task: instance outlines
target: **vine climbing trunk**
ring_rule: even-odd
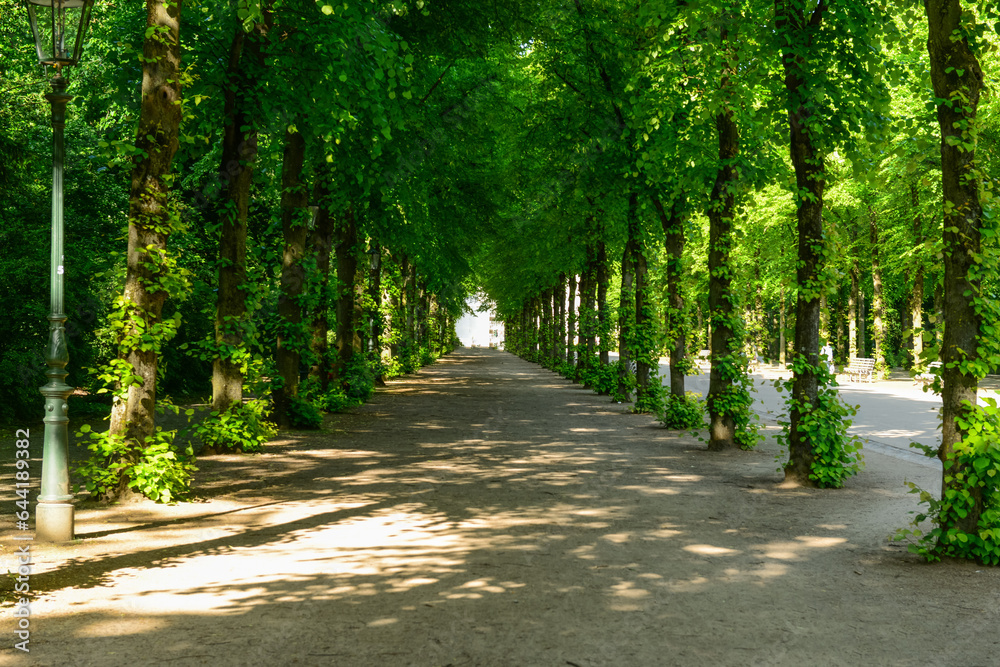
[[[910,323],[911,329],[910,342],[911,361],[914,366],[922,364],[920,360],[923,353],[923,338],[922,333],[923,323],[922,310],[924,295],[924,261],[920,249],[924,242],[922,218],[919,207],[919,191],[915,183],[910,183],[911,204],[914,210],[913,229],[914,248],[916,256],[913,269],[913,284],[910,297]]]
[[[146,0],[147,36],[143,42],[141,104],[130,183],[123,325],[119,342],[119,358],[128,364],[135,381],[123,383],[124,394],[113,406],[109,431],[112,435],[123,436],[129,444],[118,463],[129,464],[137,461],[146,442],[155,432],[155,411],[158,358],[162,344],[175,332],[176,320],[165,322],[161,314],[168,294],[163,284],[171,269],[163,260],[170,234],[176,227],[179,216],[170,203],[169,176],[177,149],[181,116],[181,55],[179,38],[182,0]],[[119,485],[109,494],[113,499],[130,495],[128,475],[123,475]],[[144,335],[152,336],[154,343],[150,344],[143,340]]]
[[[657,406],[653,402],[657,393],[653,391],[651,384],[654,380],[658,383],[659,379],[655,372],[654,365],[658,366],[658,353],[653,322],[653,313],[648,276],[648,266],[641,240],[637,238],[633,263],[635,271],[635,347],[634,355],[636,366],[636,399],[635,412],[654,412]]]
[[[739,131],[732,111],[727,108],[718,113],[715,119],[718,141],[719,164],[707,211],[710,226],[708,263],[709,277],[709,305],[711,324],[711,368],[707,405],[710,419],[708,450],[721,450],[737,447],[734,416],[730,405],[735,390],[736,368],[740,345],[734,313],[736,296],[732,289],[732,268],[730,256],[733,245],[733,233],[735,209],[735,193],[738,177],[735,162],[739,152]],[[727,65],[723,71],[721,88],[728,88],[729,70]],[[722,29],[722,44],[726,43],[728,36],[727,29]]]
[[[627,220],[627,240],[623,253],[621,265],[621,283],[618,314],[618,329],[619,333],[618,344],[619,361],[618,365],[616,399],[622,401],[630,401],[632,368],[635,360],[632,354],[636,314],[635,309],[635,287],[636,269],[635,262],[637,238],[636,204],[637,198],[634,192],[629,197]]]
[[[877,219],[874,209],[869,207],[870,238],[873,286],[873,323],[874,345],[874,357],[876,361],[876,369],[887,374],[888,368],[885,356],[885,342],[886,333],[884,296],[880,257],[879,233]]]
[[[944,207],[943,245],[944,265],[942,368],[942,440],[938,454],[944,466],[942,496],[947,504],[951,494],[970,495],[962,517],[956,512],[946,513],[944,532],[954,528],[979,537],[979,523],[984,507],[982,488],[966,481],[971,472],[954,462],[956,448],[965,435],[961,421],[969,409],[962,404],[976,405],[979,376],[975,368],[982,318],[974,302],[982,297],[977,262],[982,250],[981,223],[983,212],[979,194],[980,180],[976,167],[976,114],[985,79],[980,64],[965,35],[961,0],[925,0],[925,6],[929,24],[928,46],[934,95],[938,99],[937,116],[941,132],[940,145]]]
[[[358,334],[358,313],[360,305],[357,298],[357,289],[359,256],[357,226],[353,204],[349,205],[344,212],[335,231],[334,248],[337,266],[337,279],[338,283],[336,307],[336,353],[332,371],[333,377],[343,381],[346,368],[360,350],[360,338]]]
[[[242,402],[244,358],[247,322],[246,257],[247,221],[251,184],[258,151],[257,119],[260,115],[257,84],[264,68],[263,44],[269,31],[270,11],[264,10],[265,20],[257,22],[250,33],[245,32],[241,23],[236,27],[230,50],[223,95],[224,104],[223,115],[225,125],[222,137],[222,151],[219,178],[224,194],[220,212],[220,238],[218,268],[218,285],[214,326],[216,355],[213,361],[213,410],[222,411]]]
[[[318,381],[324,392],[329,388],[330,368],[328,336],[329,326],[329,288],[333,239],[334,220],[330,210],[331,203],[330,199],[329,182],[324,176],[319,175],[315,189],[320,204],[316,212],[314,226],[309,235],[308,252],[314,255],[318,282],[319,299],[315,310],[312,314],[312,333],[310,346],[314,357],[314,362],[310,369],[310,376]]]
[[[800,428],[804,418],[816,408],[819,392],[818,372],[821,277],[824,244],[822,215],[825,180],[823,153],[814,144],[813,133],[817,120],[813,115],[807,72],[804,67],[806,55],[812,47],[812,39],[823,18],[826,4],[823,0],[808,14],[788,0],[775,0],[775,29],[784,43],[781,56],[784,73],[790,135],[790,154],[796,177],[798,245],[797,254],[795,324],[793,359],[792,408],[790,412],[789,439],[790,458],[785,467],[785,480],[804,486],[817,486],[811,472],[814,458],[813,445],[807,432]]]
[[[575,364],[575,349],[577,330],[577,311],[576,307],[577,279],[575,273],[568,276],[569,284],[569,289],[567,305],[568,312],[567,319],[567,325],[565,359],[566,363],[571,365]]]
[[[687,325],[684,311],[685,305],[681,289],[683,253],[685,241],[684,228],[684,200],[674,199],[668,214],[659,198],[654,196],[653,203],[659,215],[664,234],[666,254],[667,302],[665,310],[665,326],[670,362],[670,394],[681,399],[685,396],[685,370],[687,365],[686,346]]]
[[[599,354],[599,362],[601,366],[607,366],[610,362],[609,353],[611,349],[611,327],[607,296],[609,287],[609,277],[607,251],[606,245],[603,239],[599,239],[596,246],[597,251],[595,261],[596,293],[597,333],[600,343],[598,348]]]
[[[278,374],[281,379],[272,390],[274,406],[273,417],[280,428],[289,426],[288,410],[290,401],[298,392],[301,353],[309,343],[302,326],[302,306],[300,302],[305,283],[305,268],[302,263],[305,256],[309,224],[307,212],[308,197],[305,185],[301,180],[305,154],[305,138],[298,131],[286,130],[282,169],[281,220],[284,243],[282,258],[278,311],[279,321],[275,355]]]

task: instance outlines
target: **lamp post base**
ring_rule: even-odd
[[[74,540],[74,505],[69,503],[47,503],[39,502],[36,506],[36,532],[35,536],[38,541],[51,542],[68,542]]]

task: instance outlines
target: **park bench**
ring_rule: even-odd
[[[930,362],[925,372],[918,374],[914,377],[914,384],[924,384],[924,385],[932,383],[936,377],[940,374],[940,369],[942,368],[942,364],[940,361]]]
[[[859,382],[864,381],[872,382],[875,360],[871,358],[850,358],[848,367],[844,372],[850,380]]]

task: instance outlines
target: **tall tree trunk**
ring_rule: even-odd
[[[335,250],[338,282],[336,314],[336,353],[333,374],[337,379],[343,381],[345,368],[360,351],[360,339],[358,335],[358,305],[357,292],[359,249],[356,219],[353,205],[348,205],[335,231]]]
[[[567,327],[566,314],[566,286],[567,276],[561,273],[559,280],[558,287],[555,294],[557,311],[557,325],[555,355],[553,363],[555,369],[564,361],[566,353],[566,333]]]
[[[608,262],[606,245],[603,239],[599,239],[597,243],[596,266],[596,293],[597,299],[596,306],[600,339],[599,352],[599,363],[603,366],[609,365],[609,354],[612,344],[612,338],[610,320],[610,314],[607,299],[609,284]]]
[[[621,268],[621,286],[620,290],[618,326],[619,334],[618,343],[619,361],[617,387],[617,395],[624,401],[630,400],[630,384],[629,377],[632,373],[631,366],[635,361],[632,355],[636,321],[636,288],[635,284],[636,272],[635,258],[637,253],[638,234],[637,213],[637,196],[633,191],[629,197],[627,220],[627,240],[623,253]]]
[[[375,363],[374,370],[376,374],[376,381],[380,384],[384,384],[384,368],[382,362],[384,323],[382,312],[382,278],[383,266],[382,249],[377,241],[373,240],[370,243],[372,262],[369,286],[369,295],[371,302],[370,320],[372,347],[372,358]]]
[[[848,314],[849,358],[860,358],[859,352],[858,339],[858,322],[859,272],[856,260],[852,265],[850,272],[850,288],[848,300]]]
[[[257,118],[260,114],[257,93],[264,63],[262,43],[267,37],[270,12],[265,10],[268,21],[258,23],[249,35],[238,24],[231,45],[225,83],[223,89],[225,126],[222,141],[222,152],[219,178],[225,193],[220,211],[221,231],[219,251],[217,300],[214,326],[216,344],[224,347],[213,361],[213,410],[222,411],[242,402],[243,376],[241,360],[232,358],[232,353],[242,351],[247,323],[246,258],[247,221],[251,182],[258,151]]]
[[[311,349],[315,360],[309,371],[310,376],[318,381],[324,393],[329,387],[331,368],[328,339],[329,325],[329,292],[334,223],[334,218],[330,210],[332,203],[329,198],[328,182],[322,174],[317,179],[316,193],[324,193],[317,198],[320,204],[316,212],[314,226],[309,236],[308,252],[314,255],[318,280],[319,302],[315,311],[312,315]]]
[[[309,343],[301,326],[303,318],[300,300],[305,282],[305,269],[302,263],[304,257],[309,226],[307,216],[308,197],[306,187],[301,181],[305,152],[305,141],[303,135],[296,131],[286,130],[282,170],[281,217],[284,245],[282,260],[278,314],[280,321],[275,354],[277,370],[282,382],[272,392],[274,403],[274,418],[279,427],[289,427],[288,408],[290,399],[298,393],[301,352]]]
[[[569,283],[568,307],[567,342],[565,359],[567,364],[573,365],[577,362],[575,352],[577,329],[577,309],[576,305],[577,283],[577,278],[575,274],[568,275]]]
[[[661,220],[665,239],[666,253],[667,302],[665,310],[665,329],[667,334],[670,363],[670,394],[683,399],[685,393],[684,369],[686,358],[686,329],[685,305],[681,289],[683,253],[685,241],[684,228],[685,217],[682,212],[685,204],[684,199],[674,198],[668,215],[659,198],[654,195],[653,202]]]
[[[123,296],[126,310],[125,331],[134,344],[120,346],[120,357],[131,365],[131,374],[139,379],[128,384],[125,397],[114,406],[109,430],[111,434],[125,436],[130,448],[121,456],[121,463],[137,462],[146,441],[155,431],[156,375],[161,342],[151,346],[142,343],[138,338],[163,324],[162,312],[167,292],[154,286],[163,275],[153,268],[161,264],[149,259],[165,253],[173,214],[170,202],[169,179],[173,157],[177,149],[181,114],[181,55],[179,39],[182,0],[146,0],[147,35],[143,44],[141,105],[130,184],[126,276]],[[130,495],[128,475],[123,475],[120,485],[110,494],[114,499]]]
[[[885,310],[880,263],[878,226],[874,209],[869,207],[869,215],[873,286],[873,328],[875,348],[874,356],[878,369],[887,367],[885,356]]]
[[[860,357],[866,357],[868,349],[867,344],[866,302],[864,290],[859,289],[858,294],[858,351]]]
[[[658,376],[653,375],[652,363],[658,365],[659,354],[656,348],[651,348],[655,337],[650,298],[647,261],[641,245],[641,239],[637,239],[633,264],[635,272],[635,327],[638,344],[635,355],[636,367],[636,410],[648,412],[655,408],[650,402],[652,376],[659,382]]]
[[[779,347],[778,352],[779,365],[784,368],[787,362],[786,355],[787,350],[786,331],[787,322],[786,321],[786,300],[784,287],[782,287],[779,294],[779,321],[778,330],[779,334],[778,343]]]
[[[924,261],[920,249],[924,242],[922,218],[919,209],[919,191],[915,183],[910,183],[911,202],[914,212],[913,226],[914,240],[914,248],[916,252],[913,274],[913,285],[910,296],[910,324],[911,328],[910,341],[911,361],[914,366],[921,364],[920,358],[923,353],[923,341],[922,332],[923,324],[922,309],[924,294]]]
[[[975,406],[977,399],[978,376],[967,364],[976,361],[981,318],[973,300],[982,298],[978,274],[973,275],[981,248],[980,224],[983,212],[979,196],[979,179],[975,171],[976,145],[975,125],[978,103],[984,83],[983,71],[965,36],[961,0],[924,0],[929,26],[928,46],[931,66],[931,78],[936,99],[945,101],[936,107],[941,134],[942,179],[944,206],[943,250],[944,254],[944,331],[941,351],[942,371],[942,441],[938,455],[944,464],[942,498],[952,493],[971,494],[972,506],[965,516],[941,528],[945,533],[952,528],[979,536],[978,524],[984,508],[981,487],[967,484],[967,471],[949,464],[954,457],[956,447],[965,434],[959,421],[966,411],[963,401]]]
[[[544,366],[549,366],[552,354],[551,346],[552,340],[552,325],[553,321],[552,306],[552,293],[551,289],[547,289],[542,292],[540,298],[541,304],[540,345],[540,363]]]
[[[787,95],[791,161],[795,170],[797,190],[800,194],[797,213],[798,229],[798,265],[796,273],[797,289],[795,317],[794,357],[807,363],[796,367],[793,379],[792,396],[795,402],[790,412],[789,439],[790,458],[785,467],[785,479],[804,486],[816,486],[812,479],[813,445],[807,434],[798,430],[804,415],[812,411],[817,404],[819,385],[816,369],[819,363],[819,333],[821,278],[824,240],[822,215],[825,184],[823,153],[814,145],[811,126],[817,123],[807,102],[810,92],[804,60],[812,46],[812,37],[823,19],[826,3],[821,1],[807,16],[801,10],[789,8],[787,0],[776,0],[775,27],[780,39],[787,40],[781,54]]]
[[[732,266],[730,255],[733,245],[733,233],[735,209],[735,192],[739,174],[734,163],[739,151],[739,133],[731,110],[725,109],[716,115],[719,164],[707,212],[710,224],[710,235],[708,259],[709,281],[709,305],[712,328],[711,338],[712,344],[710,380],[707,404],[710,419],[708,450],[722,450],[736,447],[734,418],[718,405],[726,403],[726,399],[734,390],[734,365],[740,350],[740,340],[734,328],[735,294],[732,289]],[[722,74],[722,88],[728,88],[729,70],[727,65]],[[728,39],[728,32],[724,27],[722,31],[723,49]]]

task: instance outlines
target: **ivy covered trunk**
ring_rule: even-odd
[[[282,259],[278,307],[279,325],[275,352],[277,371],[281,380],[273,390],[275,422],[282,427],[289,426],[288,410],[289,402],[298,392],[301,351],[305,349],[309,342],[302,325],[303,321],[301,299],[305,283],[305,269],[303,262],[308,231],[307,207],[308,201],[307,189],[301,180],[305,154],[305,141],[303,135],[286,129],[282,171],[281,219],[284,244]]]
[[[711,322],[711,368],[707,406],[710,418],[708,448],[713,451],[738,447],[734,436],[736,426],[729,399],[735,390],[734,382],[740,344],[735,319],[735,295],[732,289],[732,270],[730,255],[732,249],[735,206],[735,192],[738,175],[734,163],[739,150],[739,133],[731,111],[726,110],[716,116],[719,152],[719,167],[711,195],[707,213],[710,224],[710,234],[708,260],[709,280],[709,306]]]
[[[129,444],[120,461],[110,462],[128,464],[138,461],[146,441],[155,433],[155,411],[158,356],[162,345],[176,332],[177,320],[163,320],[162,313],[170,283],[178,280],[165,258],[168,238],[179,222],[179,216],[170,206],[169,179],[173,157],[177,150],[181,112],[180,66],[181,62],[179,36],[182,0],[146,0],[147,34],[143,45],[141,106],[136,142],[137,154],[134,159],[130,182],[126,279],[124,289],[119,338],[119,357],[130,367],[128,371],[136,380],[122,383],[124,395],[114,404],[109,431],[112,435],[124,437]],[[119,498],[129,494],[129,479],[126,473],[110,496]]]
[[[869,206],[869,213],[873,290],[873,309],[874,357],[876,361],[876,369],[887,374],[889,369],[885,356],[886,334],[885,309],[880,258],[879,234],[877,218],[874,210]],[[822,302],[820,308],[822,314],[823,307]]]
[[[384,322],[382,312],[382,249],[378,242],[371,240],[370,247],[372,262],[371,271],[369,279],[369,293],[370,307],[369,316],[371,340],[371,355],[376,375],[376,381],[380,384],[384,384],[384,377],[382,361],[382,354],[384,327]],[[442,336],[442,345],[444,340]]]
[[[570,365],[575,364],[575,349],[577,330],[577,311],[576,307],[577,285],[577,278],[575,274],[571,273],[568,277],[567,324],[566,339],[565,362]]]
[[[856,260],[852,264],[850,272],[850,283],[848,301],[848,322],[849,358],[859,358],[858,317],[859,272]]]
[[[333,377],[342,380],[346,369],[360,349],[360,339],[358,335],[358,314],[359,306],[357,298],[358,260],[358,239],[356,219],[353,206],[348,206],[335,230],[335,251],[337,266],[337,278],[338,284],[336,306],[336,354],[333,366]]]
[[[222,411],[242,401],[243,373],[247,303],[246,243],[248,207],[254,167],[258,151],[257,119],[259,102],[256,98],[257,85],[264,63],[262,47],[268,31],[265,22],[259,22],[248,35],[241,24],[237,26],[231,45],[223,93],[225,122],[219,179],[225,191],[220,212],[220,237],[215,328],[216,357],[213,361],[213,410]]]
[[[975,165],[976,151],[975,123],[979,98],[984,84],[984,77],[977,58],[963,33],[962,3],[958,0],[926,0],[925,5],[929,23],[929,49],[934,96],[939,100],[937,115],[942,135],[941,147],[944,224],[943,242],[944,266],[943,316],[945,322],[941,352],[942,370],[942,440],[938,454],[943,464],[943,503],[940,547],[945,548],[948,542],[947,531],[954,529],[979,538],[979,521],[984,508],[981,486],[969,482],[975,473],[955,459],[958,446],[966,435],[960,420],[970,412],[962,403],[976,404],[979,378],[986,372],[976,367],[982,318],[974,301],[981,298],[980,272],[982,206],[979,197],[980,178]]]
[[[636,412],[656,412],[659,393],[658,359],[659,358],[654,321],[654,309],[651,300],[647,261],[641,245],[641,241],[637,241],[634,259],[635,277],[635,349],[634,354],[636,365]],[[653,382],[658,383],[654,388]]]
[[[798,259],[793,364],[792,408],[790,412],[789,439],[790,457],[785,467],[785,479],[804,486],[816,486],[816,481],[812,478],[814,455],[813,445],[808,432],[801,427],[804,417],[810,414],[817,404],[819,389],[818,371],[821,274],[824,241],[822,216],[825,181],[823,154],[814,145],[810,123],[816,123],[806,102],[809,94],[803,63],[805,52],[809,48],[814,30],[821,20],[825,4],[821,3],[808,18],[800,9],[788,7],[785,0],[776,0],[776,30],[790,44],[782,53],[788,108],[791,160],[795,171],[797,192]]]
[[[599,349],[599,363],[603,366],[607,366],[610,362],[609,354],[612,344],[611,325],[607,297],[609,282],[608,262],[606,245],[603,239],[599,239],[596,246],[597,251],[595,260],[596,264],[594,274],[596,278],[596,303],[598,334],[600,340]]]
[[[540,300],[541,304],[540,347],[540,357],[539,362],[543,365],[547,367],[551,365],[552,356],[552,324],[553,320],[552,305],[553,302],[551,289],[547,289],[542,292]]]
[[[685,240],[684,231],[683,201],[675,199],[672,203],[668,214],[659,198],[654,196],[653,202],[661,221],[665,238],[667,291],[667,300],[664,319],[670,362],[670,394],[682,399],[685,395],[685,371],[688,364],[686,350],[687,342],[686,338],[687,324],[684,310],[685,306],[681,288],[683,253]]]
[[[631,390],[632,364],[636,363],[632,355],[636,314],[635,309],[635,261],[637,240],[636,195],[632,193],[629,199],[627,226],[628,237],[623,252],[621,267],[621,283],[618,314],[618,347],[619,359],[615,399],[621,401],[630,401]]]
[[[324,392],[328,388],[330,377],[328,334],[329,328],[329,290],[334,223],[330,210],[329,192],[322,181],[323,177],[319,176],[321,180],[315,191],[324,193],[317,199],[320,203],[316,214],[314,227],[309,236],[309,251],[315,258],[319,297],[313,314],[312,325],[311,347],[314,363],[310,368],[310,377],[316,378]]]
[[[919,210],[919,192],[915,183],[910,183],[911,201],[914,211],[913,227],[914,241],[914,247],[917,252],[913,270],[913,285],[910,296],[910,315],[911,337],[910,349],[912,365],[916,366],[921,364],[920,359],[923,353],[923,343],[922,330],[923,326],[922,307],[924,296],[924,262],[923,257],[919,250],[924,243],[922,219]]]

